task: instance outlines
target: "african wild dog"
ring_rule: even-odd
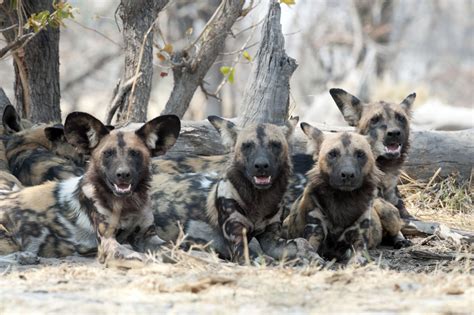
[[[5,153],[8,161],[9,168],[14,175],[26,186],[37,185],[49,180],[59,180],[81,175],[84,173],[84,159],[83,154],[66,141],[64,134],[64,127],[59,124],[54,125],[40,125],[29,128],[7,136]]]
[[[399,176],[408,152],[409,146],[409,131],[410,133],[409,121],[411,112],[410,110],[416,96],[415,93],[410,94],[399,104],[389,103],[382,101],[371,103],[364,103],[354,96],[341,89],[331,89],[330,93],[348,124],[355,127],[360,134],[366,135],[370,136],[370,142],[376,157],[377,165],[385,174],[381,183],[380,192],[381,196],[398,208],[400,215],[403,219],[414,219],[406,209],[397,187]]]
[[[302,122],[301,127],[309,139],[308,143],[313,152],[316,163],[308,173],[308,182],[303,193],[295,202],[288,217],[284,221],[284,230],[289,238],[302,237],[308,240],[314,250],[326,258],[334,258],[342,260],[354,249],[355,253],[351,259],[358,261],[363,261],[362,251],[367,248],[372,248],[378,245],[382,240],[383,232],[394,238],[398,235],[401,225],[401,221],[396,208],[382,199],[376,197],[378,183],[382,174],[376,165],[370,145],[364,136],[353,133],[338,133],[325,135],[318,129]]]
[[[281,205],[292,170],[288,142],[298,118],[292,119],[283,127],[270,124],[256,124],[240,129],[232,122],[216,116],[210,116],[208,119],[221,135],[224,144],[232,150],[225,170],[219,178],[197,174],[170,175],[162,174],[153,176],[151,197],[159,237],[172,242],[178,237],[177,221],[181,222],[190,240],[202,243],[209,243],[224,258],[239,261],[243,258],[244,247],[246,242],[256,238],[265,254],[278,259],[286,256],[290,258],[319,258],[310,249],[308,242],[301,238],[293,240],[284,240],[280,238],[281,216]],[[201,211],[205,206],[207,211]]]
[[[28,128],[32,125],[29,121],[21,119],[12,105],[7,105],[4,110],[2,118],[2,123],[3,123],[0,127],[0,138],[1,136],[0,145],[0,194],[7,193],[22,188],[22,185],[16,177],[12,175],[9,169],[8,162],[6,155],[5,147],[5,143],[8,138],[8,135],[15,133]]]
[[[85,154],[91,154],[86,173],[82,176],[25,188],[20,191],[0,196],[0,254],[8,254],[19,251],[24,256],[29,257],[37,255],[45,257],[54,257],[70,255],[76,253],[83,255],[93,254],[98,250],[98,261],[126,266],[144,262],[144,255],[137,252],[158,248],[163,242],[156,234],[152,213],[149,207],[150,162],[151,156],[163,154],[176,142],[180,129],[180,120],[174,115],[160,116],[148,122],[135,132],[118,130],[110,131],[97,119],[86,113],[74,112],[67,117],[64,129],[67,140]],[[129,243],[135,251],[123,246],[124,241]]]

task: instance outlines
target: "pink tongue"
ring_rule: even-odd
[[[399,147],[399,145],[397,144],[391,144],[393,145],[388,145],[387,148],[389,151],[397,151]]]
[[[259,177],[255,176],[254,178],[256,183],[259,184],[269,184],[270,182],[271,177],[270,176],[266,177]]]

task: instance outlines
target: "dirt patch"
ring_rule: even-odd
[[[63,259],[42,259],[39,266],[1,266],[0,271],[0,313],[64,313],[65,309],[77,313],[159,313],[163,312],[178,313],[251,313],[365,312],[470,313],[474,308],[474,271],[471,258],[472,248],[462,247],[458,248],[436,238],[424,239],[418,238],[413,247],[396,251],[385,247],[371,252],[374,261],[367,266],[342,268],[336,265],[323,270],[315,266],[301,266],[291,267],[281,264],[274,266],[241,266],[221,261],[211,254],[199,252],[189,253],[176,251],[176,264],[158,263],[136,270],[121,270],[105,268],[93,259],[70,257]],[[416,252],[433,253],[433,257],[417,256]]]

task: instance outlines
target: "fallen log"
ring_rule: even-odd
[[[419,236],[423,237],[431,235],[436,235],[442,239],[449,240],[457,244],[460,244],[464,242],[470,244],[474,243],[474,232],[461,230],[460,229],[450,228],[443,224],[436,222],[423,221],[413,220],[407,220],[402,228],[402,233],[406,236]]]
[[[405,172],[414,179],[423,180],[429,180],[437,170],[441,167],[440,176],[446,176],[457,172],[462,178],[467,179],[471,177],[474,161],[474,128],[460,131],[412,131],[411,136],[411,146],[408,159],[405,164]],[[219,155],[228,153],[221,143],[220,136],[207,120],[204,121],[183,121],[181,133],[176,145],[169,152],[169,156],[182,156],[187,154],[208,155]],[[306,153],[306,138],[298,126],[293,143],[293,153]],[[353,131],[352,127],[333,127],[322,124],[312,124],[326,132],[343,131]],[[130,124],[127,128],[137,128],[138,124]]]

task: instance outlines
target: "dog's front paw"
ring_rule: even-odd
[[[307,240],[303,238],[295,238],[297,239],[293,239],[293,240],[297,247],[297,252],[296,254],[297,258],[305,262],[311,263],[315,263],[319,265],[324,266],[327,262],[318,254]]]

